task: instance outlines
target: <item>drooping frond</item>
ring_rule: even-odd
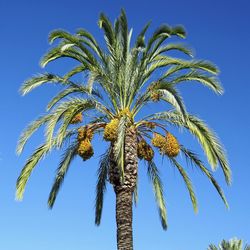
[[[202,162],[198,157],[196,154],[191,151],[187,149],[182,146],[181,149],[181,150],[184,154],[189,161],[190,159],[190,163],[195,166],[199,168],[207,177],[213,185],[217,191],[227,208],[229,208],[226,198],[223,191],[217,182],[214,178],[211,172],[206,168]]]
[[[154,60],[155,58],[156,57],[164,53],[169,51],[174,50],[181,52],[191,57],[193,57],[193,51],[189,48],[186,46],[182,44],[172,43],[165,45],[160,47],[153,53],[152,54],[150,58],[152,59],[150,60]]]
[[[156,71],[160,69],[169,67],[165,74],[162,74],[157,81],[165,80],[170,83],[175,84],[188,81],[195,81],[200,83],[208,87],[214,91],[219,94],[223,94],[223,87],[219,84],[218,79],[208,74],[218,74],[218,70],[217,67],[210,63],[205,61],[195,60],[188,61],[161,55],[162,56],[157,56],[153,62],[145,69],[145,71],[142,82],[144,82],[150,78]],[[185,74],[173,74],[175,73],[179,73],[179,71],[185,69],[191,71]],[[169,79],[166,77],[171,77]]]
[[[227,183],[230,184],[231,182],[231,173],[229,165],[227,159],[226,154],[216,134],[200,119],[190,114],[188,120],[187,124],[187,128],[198,138],[204,149],[208,158],[208,160],[215,156],[216,162],[220,162],[219,163],[224,173],[225,178]],[[210,159],[210,164],[213,166],[212,162]]]
[[[59,121],[62,120],[62,124],[58,130],[57,137],[57,146],[61,147],[60,146],[63,141],[67,129],[71,121],[76,114],[90,110],[95,109],[96,105],[93,101],[87,99],[77,98],[73,98],[68,101],[63,102],[52,111],[53,117],[47,124],[46,131],[46,138],[48,143],[50,143],[52,139],[54,132],[56,126]],[[66,116],[64,115],[67,114]]]
[[[75,67],[64,75],[63,80],[67,82],[71,77],[77,74],[85,71],[89,69],[85,66],[87,65],[79,65]]]
[[[34,132],[39,129],[42,125],[46,124],[53,116],[54,115],[48,114],[47,114],[40,117],[34,121],[30,123],[27,127],[22,133],[19,139],[16,151],[19,156],[22,152],[26,143]]]
[[[56,104],[64,98],[68,96],[68,95],[80,93],[80,94],[91,95],[89,96],[93,95],[92,99],[94,97],[102,98],[101,94],[96,90],[92,90],[90,94],[90,92],[88,88],[84,86],[72,85],[74,86],[71,86],[62,91],[58,94],[48,103],[47,107],[47,111],[54,107]]]
[[[156,94],[158,97],[160,102],[160,100],[161,100],[171,105],[166,109],[170,109],[174,108],[182,115],[184,120],[185,120],[186,114],[186,108],[183,100],[180,94],[175,88],[174,86],[164,81],[160,81],[162,82],[152,83],[151,85],[145,93],[141,96],[139,96],[135,102],[134,107],[134,111],[136,115],[148,102],[152,101],[152,95]]]
[[[160,99],[161,99],[169,103],[179,112],[183,115],[183,118],[187,117],[186,116],[186,110],[185,105],[180,94],[174,87],[173,85],[163,81],[161,81],[155,85],[154,89],[158,90],[160,95]]]
[[[186,32],[184,27],[180,25],[176,25],[178,26],[173,27],[171,31],[171,35],[177,36],[183,38],[183,39],[186,38]]]
[[[170,81],[170,83],[175,84],[183,82],[187,82],[191,81],[194,82],[198,82],[208,87],[214,91],[216,93],[221,94],[223,93],[223,89],[219,82],[218,83],[218,79],[214,77],[208,76],[197,71],[191,71],[193,72],[179,76],[174,79]]]
[[[86,30],[82,28],[81,28],[77,30],[77,35],[83,37],[87,38],[88,40],[92,42],[92,44],[96,46],[100,51],[100,49],[97,42],[91,33]]]
[[[23,199],[23,195],[26,185],[27,182],[33,170],[39,161],[48,153],[51,148],[51,146],[46,143],[36,149],[35,151],[30,157],[27,161],[18,178],[16,185],[16,198],[17,200],[21,200]]]
[[[168,122],[170,124],[185,128],[192,134],[197,138],[203,149],[207,157],[209,163],[214,170],[219,162],[222,169],[227,183],[230,184],[231,182],[231,173],[227,158],[222,146],[216,134],[206,125],[204,121],[193,115],[189,114],[188,113],[186,121],[183,121],[181,114],[175,111],[171,112],[160,112],[148,117],[149,120],[159,120]]]
[[[74,93],[81,92],[86,94],[87,92],[88,94],[88,89],[83,87],[82,89],[81,89],[77,87],[73,86],[74,87],[70,87],[62,91],[58,94],[48,103],[47,107],[47,111],[48,111],[52,108],[60,101],[67,96]]]
[[[34,89],[46,83],[59,83],[63,85],[71,84],[69,82],[65,82],[64,79],[57,75],[48,73],[44,73],[46,74],[40,74],[37,76],[31,78],[24,82],[25,83],[21,86],[20,91],[23,94],[21,95],[25,95]]]
[[[22,200],[26,185],[29,178],[32,172],[42,158],[46,156],[56,145],[56,138],[53,138],[51,143],[49,145],[47,142],[38,147],[34,152],[28,159],[19,176],[17,180],[16,187],[16,199],[18,200]],[[75,133],[71,131],[68,131],[68,132],[64,139],[65,141]]]
[[[49,208],[53,208],[55,200],[56,200],[57,196],[65,177],[68,171],[70,165],[77,153],[77,142],[74,142],[72,145],[68,146],[68,147],[62,157],[61,161],[57,170],[57,173],[51,190],[49,196],[48,200],[48,204]]]
[[[148,162],[148,170],[147,172],[150,179],[152,183],[155,197],[157,203],[162,226],[165,231],[167,228],[167,216],[165,203],[163,191],[163,186],[160,178],[158,169],[153,161],[149,161],[151,162]]]
[[[73,48],[68,46],[66,51],[65,48],[65,44],[64,43],[55,47],[50,50],[44,55],[40,61],[40,64],[43,69],[48,63],[49,63],[60,58],[66,57],[77,61],[84,65],[87,69],[90,65],[89,66],[89,61],[86,55],[79,51]]]
[[[109,148],[106,152],[106,153],[102,155],[99,164],[99,168],[97,174],[98,178],[96,188],[95,210],[95,223],[96,225],[100,225],[102,213],[103,204],[103,200],[104,194],[106,190],[106,184],[108,176],[108,168],[109,170],[111,148]]]
[[[219,69],[213,64],[207,61],[199,60],[183,61],[177,60],[173,60],[173,66],[172,66],[164,73],[160,79],[165,79],[183,70],[200,70],[211,74],[216,75],[219,73]]]
[[[171,158],[170,157],[170,162],[177,168],[183,179],[188,190],[189,194],[193,207],[194,211],[196,212],[198,211],[198,207],[197,203],[196,196],[193,189],[192,183],[186,172],[182,166],[175,160],[177,159]]]
[[[96,60],[92,53],[90,51],[85,45],[86,44],[90,46],[91,46],[86,40],[82,39],[78,36],[73,35],[67,32],[67,31],[60,30],[56,30],[52,32],[51,32],[49,36],[49,41],[52,42],[56,39],[61,38],[59,39],[63,39],[63,46],[65,46],[61,48],[61,52],[70,51],[74,52],[72,51],[83,52],[80,54],[82,54],[86,61],[90,62],[88,63],[96,64]],[[77,50],[72,50],[72,46],[73,47],[77,48]]]
[[[145,52],[145,56],[152,48],[154,43],[160,40],[160,41],[156,46],[158,47],[154,47],[157,49],[164,41],[166,39],[171,36],[171,31],[172,33],[171,27],[165,24],[163,24],[155,30],[155,31],[149,40],[147,44],[147,46]]]

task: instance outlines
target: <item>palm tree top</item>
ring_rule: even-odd
[[[213,244],[209,245],[209,246],[208,250],[243,250],[243,241],[239,239],[235,238],[233,238],[228,241],[224,240],[220,243],[218,248]],[[250,250],[250,245],[246,244],[244,247],[244,250]]]
[[[100,14],[98,25],[104,31],[105,48],[101,47],[91,33],[84,29],[80,29],[74,34],[61,30],[56,30],[50,33],[48,41],[52,44],[56,43],[43,57],[40,63],[42,67],[61,58],[68,58],[76,61],[76,66],[64,75],[49,73],[40,74],[25,81],[20,90],[23,96],[36,88],[47,83],[61,85],[63,89],[48,103],[46,113],[30,124],[22,134],[17,147],[17,153],[21,154],[26,143],[34,132],[42,126],[46,125],[45,143],[38,147],[27,161],[18,179],[16,197],[21,200],[23,195],[26,184],[33,170],[39,161],[53,149],[65,149],[48,201],[49,206],[52,207],[71,162],[78,154],[85,160],[89,159],[94,153],[91,141],[94,135],[103,134],[104,140],[109,141],[114,150],[114,156],[120,170],[121,181],[124,179],[124,145],[127,128],[133,128],[136,132],[138,147],[138,157],[145,160],[148,165],[148,173],[152,181],[163,227],[166,228],[166,211],[161,182],[158,169],[154,163],[153,158],[157,152],[165,156],[173,166],[177,168],[186,185],[195,211],[197,210],[197,203],[191,182],[185,170],[177,160],[180,152],[194,165],[205,174],[215,187],[225,204],[227,203],[222,190],[215,180],[211,172],[203,163],[196,154],[179,143],[175,136],[168,131],[171,126],[184,128],[197,138],[213,170],[220,166],[223,171],[227,184],[231,183],[231,174],[224,149],[215,133],[208,127],[204,121],[188,112],[177,88],[180,83],[194,82],[201,84],[218,94],[223,94],[223,89],[217,78],[219,71],[215,65],[208,61],[194,59],[192,50],[184,44],[168,42],[174,36],[182,39],[186,37],[186,32],[182,26],[171,27],[165,24],[156,29],[150,37],[146,40],[146,34],[151,23],[147,23],[131,45],[132,29],[129,30],[125,11],[121,9],[121,14],[115,21],[113,25],[105,14]],[[110,154],[110,147],[101,159],[98,174],[96,209],[96,224],[100,223],[103,198],[107,177]],[[165,103],[165,110],[157,113],[148,113],[146,117],[141,117],[140,113],[142,109],[157,102]],[[169,56],[169,51],[176,51],[184,54],[186,59]],[[76,74],[83,74],[87,77],[85,82],[75,80]]]

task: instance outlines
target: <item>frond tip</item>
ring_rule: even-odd
[[[155,197],[158,207],[159,214],[161,221],[162,226],[165,231],[167,228],[167,215],[164,197],[163,192],[163,186],[160,178],[158,169],[153,161],[149,161],[151,162],[148,162],[148,170],[147,172],[150,180],[151,180],[153,187]]]
[[[229,208],[229,206],[223,191],[217,182],[214,178],[212,174],[204,165],[201,160],[200,160],[196,154],[191,151],[187,149],[182,146],[181,145],[181,150],[184,154],[187,159],[188,160],[192,163],[191,164],[199,168],[207,177],[211,182],[217,191],[221,198],[227,208]]]
[[[49,152],[50,148],[50,146],[49,145],[45,143],[36,149],[34,153],[30,156],[22,170],[17,180],[16,187],[16,199],[21,201],[23,198],[23,196],[27,182],[32,172],[36,166],[39,161]]]
[[[70,165],[72,161],[76,155],[76,150],[77,146],[74,142],[74,144],[68,147],[64,154],[57,170],[57,173],[49,196],[48,203],[49,208],[53,208],[57,195],[64,180],[65,176],[67,173]]]
[[[198,206],[197,203],[196,196],[193,189],[192,183],[183,167],[173,158],[171,158],[170,161],[178,170],[182,177],[185,183],[188,190],[193,207],[194,210],[197,214],[198,210]]]
[[[106,184],[108,176],[108,172],[110,160],[111,148],[110,148],[105,152],[107,153],[103,154],[100,160],[99,167],[97,174],[98,175],[98,179],[96,187],[96,191],[95,210],[95,223],[96,225],[100,225],[102,213],[103,204],[104,194],[106,190]]]

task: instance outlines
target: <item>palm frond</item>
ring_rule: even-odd
[[[157,56],[154,61],[151,62],[145,69],[143,73],[143,75],[142,79],[141,84],[148,80],[153,74],[153,73],[162,68],[165,68],[172,65],[179,65],[184,63],[184,61],[182,60],[169,57],[165,56],[161,56],[158,58],[159,56]]]
[[[231,172],[223,146],[220,142],[216,134],[206,125],[204,121],[193,115],[187,113],[187,117],[186,121],[183,121],[181,114],[175,111],[171,111],[167,112],[160,112],[144,118],[150,120],[160,120],[165,121],[173,125],[186,128],[187,130],[197,138],[203,149],[210,165],[214,171],[218,163],[219,163],[223,171],[227,184],[231,184]]]
[[[115,37],[113,28],[111,23],[107,17],[104,13],[101,13],[99,19],[98,23],[99,27],[103,29],[105,34],[107,44],[108,48],[112,50],[112,46],[114,45],[115,41]]]
[[[226,198],[223,191],[217,182],[214,178],[211,172],[204,166],[203,162],[199,159],[197,155],[191,151],[187,149],[182,146],[181,145],[181,150],[184,154],[187,159],[190,160],[191,164],[196,166],[197,167],[206,175],[217,191],[227,208],[229,208],[229,206],[227,202]]]
[[[147,172],[150,179],[152,183],[155,197],[158,207],[159,214],[161,221],[162,226],[165,231],[167,228],[167,216],[165,203],[163,191],[163,186],[160,178],[158,169],[153,161],[149,161],[151,162],[148,162],[148,170]]]
[[[172,84],[168,84],[167,82],[162,81],[158,83],[157,83],[154,89],[158,89],[159,90],[161,95],[160,98],[161,99],[168,102],[169,103],[180,113],[182,114],[184,119],[185,119],[186,115],[186,110],[185,105],[180,94],[178,92],[174,87]]]
[[[65,177],[72,162],[72,161],[77,154],[77,142],[75,142],[67,148],[62,157],[61,161],[57,170],[57,173],[51,190],[49,196],[48,200],[48,204],[49,208],[53,208],[55,200],[56,200],[57,196]]]
[[[188,128],[190,132],[194,134],[198,139],[203,147],[203,148],[212,167],[215,167],[218,161],[224,173],[225,178],[227,183],[230,184],[231,182],[231,172],[230,167],[227,160],[226,154],[223,148],[223,146],[220,142],[216,134],[200,119],[192,115],[189,115],[187,125],[186,127]]]
[[[93,109],[95,108],[95,104],[91,100],[78,98],[72,98],[68,101],[62,102],[59,106],[55,107],[57,108],[50,113],[53,114],[53,119],[50,119],[46,127],[46,139],[49,144],[52,140],[55,128],[58,122],[63,118],[65,118],[62,126],[61,127],[60,133],[58,133],[57,144],[59,146],[64,138],[65,132],[71,119],[77,114],[77,110],[79,114],[79,112],[88,110]],[[65,114],[67,114],[66,118]]]
[[[90,95],[90,93],[89,88],[84,86],[74,85],[73,85],[62,91],[58,94],[48,103],[47,107],[47,111],[54,107],[57,103],[67,96],[74,93],[74,94],[77,93],[89,95],[89,98],[93,98],[95,97],[102,98],[101,94],[96,90],[92,90]]]
[[[55,30],[50,33],[49,38],[50,43],[59,38],[63,40],[65,44],[63,48],[61,48],[61,51],[64,52],[65,50],[74,46],[77,48],[79,48],[84,54],[85,59],[89,62],[93,64],[97,63],[96,62],[96,60],[92,53],[90,52],[88,48],[83,45],[86,44],[86,43],[91,46],[87,41],[77,36],[75,36],[66,31],[62,30]],[[94,46],[94,50],[96,49]],[[66,44],[66,48],[65,46]]]
[[[170,67],[166,72],[160,79],[164,79],[171,76],[172,75],[181,71],[182,70],[188,69],[193,70],[201,70],[208,73],[215,75],[216,75],[219,73],[219,69],[213,64],[207,61],[201,60],[193,60],[189,61],[176,62],[175,65]]]
[[[145,53],[148,53],[152,47],[153,44],[158,40],[162,38],[161,43],[158,44],[159,47],[160,45],[160,44],[164,42],[164,40],[171,36],[171,27],[165,24],[162,25],[155,30],[155,31],[149,40],[147,45]]]
[[[134,105],[133,110],[136,114],[137,113],[141,110],[140,109],[147,105],[150,100],[151,102],[151,94],[156,91],[159,95],[160,100],[162,100],[166,102],[171,105],[170,108],[173,108],[182,115],[184,120],[185,120],[186,114],[186,108],[183,100],[180,94],[175,88],[173,85],[168,83],[169,82],[162,81],[155,84],[156,83],[149,84],[150,88],[142,95],[137,98]],[[152,90],[149,90],[150,89],[152,85]]]
[[[198,207],[197,203],[196,196],[193,189],[192,183],[183,167],[173,158],[169,158],[170,162],[177,168],[183,179],[185,183],[188,190],[193,207],[194,211],[196,212],[198,211]]]
[[[63,85],[65,85],[69,84],[69,82],[65,82],[63,78],[57,75],[48,73],[43,73],[45,74],[40,74],[31,78],[24,82],[25,83],[21,86],[20,91],[22,95],[25,95],[34,89],[46,83],[59,83]]]
[[[223,89],[217,78],[215,77],[208,76],[197,71],[192,71],[191,73],[185,74],[177,77],[170,82],[173,84],[177,84],[182,82],[186,82],[193,81],[198,82],[209,88],[218,94],[223,94]]]
[[[65,112],[70,111],[64,118],[62,122],[62,124],[58,130],[57,137],[57,146],[60,147],[63,141],[66,134],[67,129],[70,124],[71,121],[75,115],[81,112],[85,112],[92,109],[95,109],[95,104],[93,101],[85,99],[80,99],[74,98],[67,102],[62,103],[56,110],[54,113],[55,115],[54,121],[53,119],[50,124],[49,122],[46,130],[47,140],[49,142],[53,135],[54,130],[57,123],[65,113]]]
[[[167,52],[173,50],[179,51],[191,57],[193,57],[193,53],[194,54],[192,50],[183,44],[171,43],[160,47],[152,54],[151,59],[151,60],[155,59],[155,57],[164,53],[165,52]]]
[[[102,213],[103,205],[103,200],[104,194],[106,190],[106,184],[108,176],[108,171],[110,162],[111,152],[111,148],[109,148],[106,152],[106,153],[102,155],[99,164],[99,168],[97,173],[98,179],[96,187],[96,191],[95,208],[95,223],[96,225],[100,225]]]
[[[86,67],[90,67],[88,59],[86,55],[71,47],[66,50],[64,50],[62,49],[65,44],[61,44],[56,47],[55,47],[50,50],[41,58],[40,63],[41,67],[43,68],[49,63],[60,58],[66,57],[77,61],[84,65]]]
[[[77,30],[77,35],[80,36],[84,37],[91,41],[92,43],[93,44],[98,48],[100,49],[97,42],[91,33],[86,30],[82,28],[81,28]]]
[[[147,31],[151,23],[151,21],[147,23],[139,34],[136,39],[135,46],[135,47],[137,50],[137,52],[139,48],[145,48],[145,34]]]
[[[25,145],[34,132],[39,129],[42,125],[46,124],[53,116],[54,115],[48,114],[41,116],[37,119],[29,124],[27,127],[22,133],[20,137],[17,145],[17,149],[16,150],[18,155],[20,155],[21,154],[23,150]]]
[[[71,77],[79,73],[84,72],[84,71],[89,69],[90,68],[86,67],[86,65],[79,65],[75,67],[66,74],[64,75],[63,80],[67,82]]]
[[[218,248],[213,244],[210,244],[208,249],[206,250],[242,250],[243,248],[243,241],[239,239],[235,238],[233,238],[228,241],[226,240],[222,240]],[[250,248],[250,246],[246,244],[244,248],[244,250],[249,250]]]
[[[178,36],[182,38],[186,38],[186,32],[184,27],[180,25],[173,27],[171,31],[171,35],[173,35]]]
[[[32,172],[38,163],[51,149],[51,145],[50,145],[46,143],[37,148],[34,152],[28,159],[19,176],[17,180],[16,187],[16,199],[18,200],[22,200],[23,198],[23,196],[27,182]]]
[[[219,249],[215,246],[216,245],[210,244],[207,250],[217,250]]]
[[[80,92],[80,88],[75,86],[71,86],[73,87],[70,87],[62,91],[58,94],[48,103],[47,107],[47,111],[48,111],[52,108],[61,100],[65,97],[73,93]],[[88,90],[86,88],[82,88],[85,89],[85,93],[88,93]]]
[[[128,25],[126,14],[123,8],[119,17],[119,22],[120,30],[122,37],[123,53],[123,57],[125,61],[126,61],[128,54],[129,46]]]
[[[29,178],[32,172],[42,158],[46,156],[51,150],[55,148],[57,139],[56,137],[52,138],[51,144],[46,142],[37,148],[34,152],[28,159],[25,164],[17,180],[16,185],[16,199],[18,200],[22,200],[26,185]],[[73,135],[75,135],[75,131],[68,131],[66,136],[64,138],[64,143],[68,139]]]

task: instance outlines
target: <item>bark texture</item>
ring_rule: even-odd
[[[120,190],[116,190],[116,212],[117,234],[117,249],[120,250],[132,250],[133,248],[133,242],[132,221],[132,193],[130,190],[122,189],[124,190],[118,189]]]
[[[136,185],[137,177],[138,162],[137,157],[137,137],[135,128],[131,127],[126,130],[124,153],[125,153],[124,170],[124,181],[122,184],[120,178],[119,169],[115,161],[111,159],[109,173],[109,178],[110,182],[113,186],[116,194],[116,212],[117,234],[117,250],[133,250],[133,244],[132,221],[133,217],[132,212],[132,199],[134,190]]]

